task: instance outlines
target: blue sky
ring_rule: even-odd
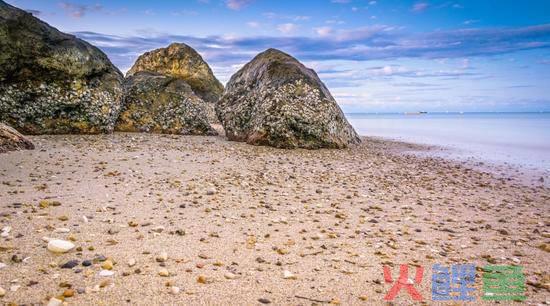
[[[171,0],[144,1],[140,0],[7,0],[11,4],[27,10],[59,29],[76,35],[101,48],[123,72],[129,69],[137,57],[145,51],[165,46],[172,42],[184,42],[198,50],[209,63],[217,77],[225,84],[233,73],[258,53],[270,47],[278,48],[296,57],[308,66],[316,70],[346,112],[459,111],[550,111],[550,0],[511,1],[503,0],[431,0],[409,1],[385,0]]]

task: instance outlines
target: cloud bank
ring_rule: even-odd
[[[237,37],[212,36],[200,37],[185,35],[174,35],[158,33],[145,35],[125,36],[110,35],[92,32],[77,32],[73,34],[97,46],[107,53],[115,64],[122,70],[128,69],[139,55],[148,50],[166,46],[172,42],[183,42],[195,48],[213,65],[232,65],[250,60],[255,54],[271,47],[283,50],[302,60],[314,61],[327,60],[344,60],[361,61],[406,58],[422,58],[426,59],[447,58],[459,58],[497,55],[525,50],[550,48],[550,23],[534,26],[514,28],[466,29],[420,33],[408,33],[399,28],[379,25],[342,31],[330,31],[326,28],[321,30],[318,37],[277,36]]]

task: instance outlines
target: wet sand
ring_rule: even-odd
[[[47,303],[50,298],[74,294],[64,300],[70,305],[258,304],[262,303],[304,305],[330,303],[348,305],[380,305],[392,284],[384,284],[383,265],[390,266],[396,279],[400,263],[425,267],[424,279],[418,289],[425,301],[431,305],[431,265],[469,263],[478,265],[474,294],[479,305],[482,291],[480,266],[491,264],[523,266],[527,280],[527,304],[550,303],[550,217],[550,188],[440,159],[414,156],[402,153],[423,148],[419,146],[370,138],[358,147],[345,150],[282,150],[225,141],[222,137],[194,137],[138,134],[114,134],[97,136],[31,136],[37,150],[12,152],[0,156],[0,228],[12,228],[0,242],[0,285],[6,292],[1,302],[22,304]],[[43,237],[72,240],[78,248],[60,255],[48,251]],[[106,259],[114,263],[113,276],[99,276]],[[399,305],[413,303],[403,290],[394,301]],[[59,267],[72,259],[80,263],[70,270]],[[82,266],[84,260],[91,260],[91,266]]]

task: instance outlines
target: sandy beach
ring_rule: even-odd
[[[283,150],[225,141],[222,137],[202,137],[117,133],[110,135],[82,136],[32,136],[36,150],[12,152],[0,156],[0,229],[4,228],[0,244],[0,287],[6,291],[1,303],[46,304],[50,298],[64,296],[68,305],[158,305],[181,304],[251,305],[263,303],[293,305],[332,304],[355,305],[380,305],[392,285],[384,283],[383,266],[390,266],[395,279],[401,264],[425,267],[424,280],[417,287],[426,303],[431,304],[431,265],[469,263],[477,266],[474,296],[481,305],[481,267],[490,264],[523,266],[527,281],[526,304],[550,304],[550,255],[550,189],[541,185],[528,185],[517,179],[499,176],[440,159],[417,157],[402,152],[423,149],[415,145],[365,138],[360,146],[342,150]],[[72,240],[78,248],[60,255],[48,251],[44,237]],[[414,303],[403,290],[393,302],[399,305]],[[60,267],[75,260],[73,268]]]

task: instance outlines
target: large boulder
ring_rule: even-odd
[[[139,57],[133,66],[127,73],[127,77],[143,71],[159,74],[181,79],[187,82],[191,87],[195,94],[207,103],[207,109],[210,120],[215,120],[214,105],[219,99],[223,93],[224,88],[222,84],[217,80],[209,66],[203,59],[198,52],[186,44],[180,43],[173,43],[167,47],[158,49],[145,53]]]
[[[122,99],[122,74],[99,49],[72,35],[63,33],[34,17],[29,13],[9,5],[0,0],[0,119],[26,134],[92,133],[111,132],[115,125]]]
[[[348,122],[333,97],[314,71],[307,68],[291,56],[275,49],[270,49],[258,55],[234,75],[226,86],[224,94],[216,106],[217,115],[229,140],[242,141],[256,145],[265,145],[283,148],[305,148],[309,149],[326,148],[343,148],[360,142],[360,138]]]
[[[116,127],[116,131],[129,132],[147,132],[192,135],[216,135],[215,131],[210,125],[206,113],[204,101],[194,93],[190,85],[182,79],[148,72],[139,72],[127,78],[124,83],[125,93],[125,101]]]
[[[31,150],[35,148],[31,141],[18,132],[14,129],[0,122],[0,153],[4,153],[10,151],[27,149]]]

